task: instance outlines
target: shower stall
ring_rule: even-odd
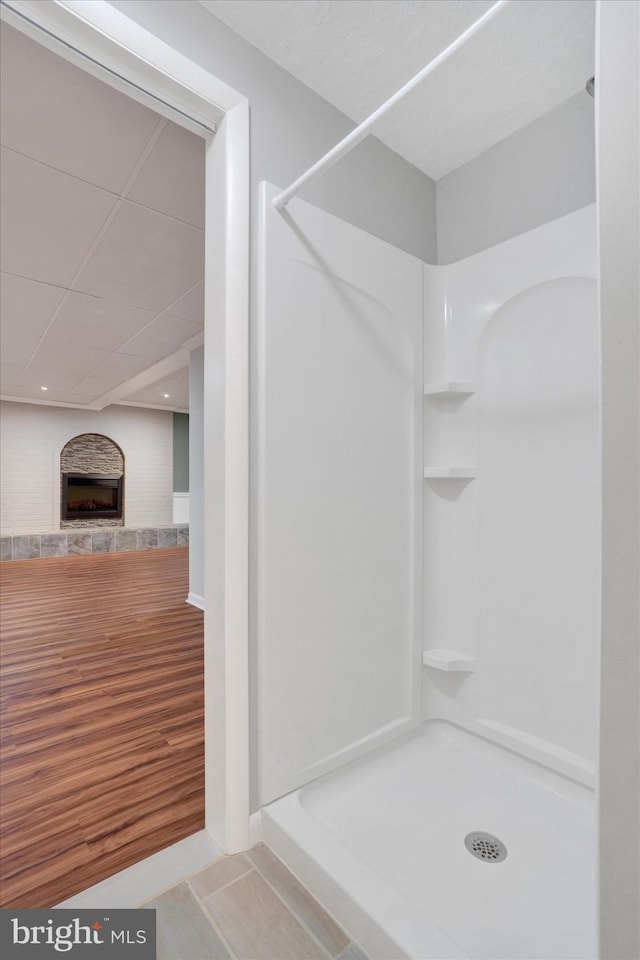
[[[638,934],[637,576],[638,572],[638,248],[637,5],[613,2],[597,5],[596,133],[598,206],[588,205],[447,266],[427,264],[295,197],[299,191],[358,141],[398,98],[394,96],[285,191],[262,184],[256,405],[259,415],[256,526],[255,820],[256,830],[375,960],[406,957],[417,960],[636,957]]]
[[[595,206],[587,207],[449,266],[431,266],[299,199],[277,210],[275,186],[262,184],[259,377],[258,730],[262,836],[373,958],[584,958],[597,956],[595,785],[599,624],[600,503],[599,348]]]

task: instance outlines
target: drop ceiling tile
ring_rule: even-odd
[[[36,388],[21,385],[11,390],[12,396],[26,400],[24,401],[34,400],[38,401],[43,400],[56,403],[64,403],[68,402],[77,403],[87,402],[85,401],[79,401],[77,397],[70,399],[71,395],[63,389],[57,389],[51,388],[45,393]]]
[[[72,370],[53,370],[47,367],[39,368],[31,365],[22,377],[20,383],[21,387],[32,392],[32,395],[38,399],[50,400],[52,391],[71,390],[77,382],[77,374]],[[42,391],[41,386],[46,386],[48,391]]]
[[[121,352],[136,356],[147,357],[154,360],[159,360],[174,352],[184,342],[201,332],[201,327],[188,321],[164,315],[155,320],[144,330],[124,346]]]
[[[103,362],[92,374],[99,379],[115,380],[116,385],[135,376],[145,370],[149,365],[149,359],[126,355],[119,353],[115,353]]]
[[[35,399],[40,400],[51,399],[49,396],[49,392],[41,392],[38,387],[36,387],[20,384],[14,384],[9,392],[12,397],[17,397],[23,399]]]
[[[68,286],[114,204],[113,195],[2,147],[1,153],[2,175],[2,224],[0,258],[0,269],[5,272],[60,286]]]
[[[155,403],[171,406],[171,405],[188,406],[189,386],[189,368],[185,367],[169,376],[127,396],[126,400],[138,400],[142,402]],[[170,397],[163,397],[166,392]]]
[[[202,325],[191,321],[179,318],[173,315],[163,314],[155,319],[151,327],[159,338],[175,345],[184,343],[192,337],[202,332]]]
[[[14,330],[2,328],[0,338],[0,352],[3,362],[8,363],[25,365],[29,360],[33,353],[41,342],[41,338],[37,336],[29,334],[24,334]]]
[[[45,330],[55,310],[65,294],[65,289],[10,274],[2,274],[0,281],[0,322],[4,329],[15,329],[23,333],[41,335]]]
[[[2,100],[1,129],[2,143],[25,155],[116,193],[122,190],[160,119],[155,113],[3,23],[1,32],[1,66]]]
[[[148,361],[148,365],[163,359],[175,351],[175,346],[159,340],[152,332],[144,331],[137,336],[124,348],[128,356],[144,358]]]
[[[76,290],[112,300],[159,312],[178,298],[202,278],[204,267],[204,231],[177,221],[137,204],[124,201],[74,286]]]
[[[111,351],[117,350],[153,319],[155,313],[71,291],[48,333],[49,337],[72,344],[91,346]]]
[[[119,378],[103,379],[89,376],[80,381],[72,388],[71,393],[80,395],[89,396],[93,400],[112,390],[121,382]]]
[[[46,337],[41,343],[38,351],[34,357],[31,366],[37,369],[44,369],[62,373],[68,373],[74,375],[77,381],[89,374],[109,356],[109,352],[88,346],[67,343]]]
[[[205,171],[205,142],[203,138],[169,121],[128,194],[129,198],[155,210],[204,229]]]
[[[0,392],[4,393],[8,393],[12,387],[18,383],[23,369],[23,364],[4,362],[0,363]]]
[[[196,323],[202,328],[204,325],[204,281],[201,281],[194,289],[187,293],[177,301],[171,305],[168,312],[173,316]]]
[[[169,409],[189,410],[189,378],[188,367],[178,376],[173,376],[157,382],[141,390],[122,397],[129,402],[151,404]],[[165,398],[165,394],[170,395]]]
[[[189,377],[189,367],[187,366],[176,372],[169,378],[168,377],[166,384],[168,393],[172,389],[176,390],[180,389],[188,391],[190,382]]]

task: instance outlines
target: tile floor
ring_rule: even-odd
[[[260,844],[247,853],[224,857],[203,832],[57,906],[150,907],[156,910],[157,942],[157,960],[369,960],[289,871],[264,845]]]

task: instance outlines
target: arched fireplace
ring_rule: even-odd
[[[76,436],[65,444],[60,457],[60,481],[61,501],[60,524],[61,528],[96,526],[124,526],[124,454],[116,443],[104,435],[89,433]]]

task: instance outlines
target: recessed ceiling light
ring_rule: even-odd
[[[163,396],[166,400],[167,399],[171,396],[168,393],[164,393]]]
[[[47,391],[48,389],[48,387],[46,386],[42,386],[39,388],[43,391]]]

